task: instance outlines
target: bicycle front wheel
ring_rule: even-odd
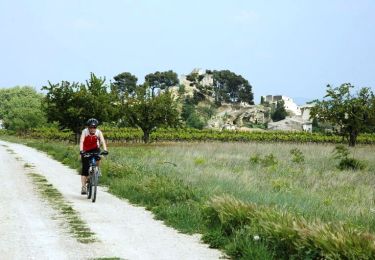
[[[90,199],[92,195],[92,178],[93,174],[92,170],[90,170],[88,178],[87,187],[87,199]]]
[[[97,189],[98,181],[98,168],[96,167],[94,171],[94,174],[92,176],[92,186],[91,184],[92,190],[92,202],[94,203],[96,200]]]

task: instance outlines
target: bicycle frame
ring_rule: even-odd
[[[92,202],[96,202],[96,197],[99,174],[99,168],[97,164],[97,159],[99,155],[100,157],[100,153],[85,153],[84,156],[89,158],[89,167],[88,184],[87,197],[88,199],[92,198]]]

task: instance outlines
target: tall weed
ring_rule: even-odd
[[[236,246],[229,245],[232,251],[243,243],[249,243],[252,237],[259,236],[259,238],[268,248],[273,250],[278,258],[287,259],[375,259],[375,237],[371,234],[340,222],[334,223],[324,223],[319,220],[309,221],[301,216],[282,211],[275,208],[265,207],[260,207],[254,204],[242,202],[230,196],[213,197],[206,207],[204,216],[209,226],[215,229],[217,233],[222,235],[230,244],[237,240]],[[204,238],[209,242],[209,236]],[[242,255],[245,251],[240,251]]]

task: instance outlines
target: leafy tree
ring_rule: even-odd
[[[156,71],[155,73],[151,73],[145,76],[145,81],[151,89],[151,95],[154,96],[155,94],[154,90],[157,89],[164,90],[164,89],[168,90],[170,86],[171,87],[177,85],[179,82],[177,74],[171,70],[163,72]]]
[[[46,123],[46,119],[45,115],[42,110],[41,106],[42,94],[37,93],[34,88],[28,87],[14,87],[16,88],[4,89],[0,90],[0,96],[1,100],[0,105],[0,117],[3,121],[4,127],[7,129],[22,132],[24,132],[33,128],[42,126]]]
[[[346,83],[338,87],[334,88],[329,85],[327,87],[327,95],[323,98],[328,98],[327,100],[317,101],[315,106],[310,111],[311,118],[317,118],[321,122],[331,123],[331,124],[336,126],[338,133],[347,139],[349,146],[355,146],[358,135],[362,132],[373,130],[375,125],[375,100],[373,92],[368,88],[361,88],[357,94],[358,95],[352,95],[350,90],[354,87],[350,83]]]
[[[177,109],[177,105],[171,94],[168,90],[158,95],[153,95],[153,88],[146,83],[145,84],[138,86],[134,96],[127,99],[124,105],[124,109],[121,110],[126,121],[132,126],[141,128],[143,132],[143,139],[145,143],[149,143],[150,134],[158,127],[166,126],[175,127],[179,125],[179,113]]]
[[[15,97],[30,96],[31,96],[37,93],[36,92],[34,88],[27,86],[19,87],[21,86],[15,86],[17,87],[0,89],[0,119],[4,119],[3,118],[6,112],[9,108],[7,102],[8,101]]]
[[[186,122],[190,115],[194,113],[195,113],[195,109],[194,102],[191,98],[185,98],[185,99],[182,105],[181,116],[182,119]]]
[[[129,95],[134,95],[137,87],[137,81],[138,81],[137,77],[128,72],[124,72],[114,77],[114,83],[112,84],[113,90],[118,96],[122,103],[124,103],[126,93]]]
[[[276,122],[281,120],[285,119],[288,114],[286,110],[284,105],[284,101],[282,100],[278,100],[280,101],[277,101],[276,107],[274,111],[271,116],[272,120]]]
[[[265,102],[264,96],[261,96],[260,104],[263,105]]]
[[[189,127],[198,129],[202,130],[205,124],[205,123],[194,110],[193,113],[190,114],[186,121],[186,125]]]
[[[86,85],[79,83],[63,81],[59,84],[53,84],[49,82],[49,86],[45,86],[41,89],[48,91],[43,101],[43,107],[46,113],[49,122],[57,122],[61,128],[67,128],[72,130],[76,135],[76,141],[78,141],[78,137],[81,130],[87,120],[92,117],[96,118],[101,122],[113,120],[116,114],[117,109],[112,100],[116,100],[113,93],[107,91],[108,88],[105,84],[105,78],[100,78],[91,72],[90,79],[86,81]]]
[[[254,104],[253,99],[252,87],[247,80],[240,75],[236,75],[236,74],[228,70],[222,70],[220,71],[213,71],[214,91],[215,102],[220,104],[222,102],[235,103],[244,102],[250,104]]]

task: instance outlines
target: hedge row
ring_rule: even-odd
[[[225,131],[186,129],[160,129],[152,133],[150,137],[151,141],[221,141],[228,142],[232,141],[247,142],[253,141],[266,142],[273,142],[326,143],[346,143],[347,141],[342,137],[337,135],[329,134],[298,132],[275,131],[253,132]],[[110,142],[142,142],[143,133],[140,129],[132,128],[117,128],[103,127],[102,130],[106,138]],[[52,140],[69,141],[74,141],[74,134],[70,131],[61,131],[55,128],[38,128],[24,134],[28,137]],[[361,144],[375,144],[375,134],[363,134],[358,137],[357,143]]]

